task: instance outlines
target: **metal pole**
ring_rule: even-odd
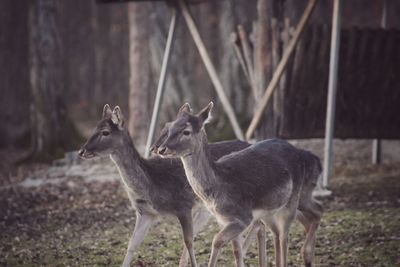
[[[324,162],[324,168],[322,184],[324,188],[328,186],[328,180],[331,174],[332,156],[332,144],[334,132],[335,109],[336,101],[337,78],[338,76],[339,51],[340,43],[340,30],[341,8],[342,0],[334,0],[333,5],[333,13],[331,41],[330,56],[329,73],[328,94],[327,109],[326,120],[325,139]]]
[[[379,139],[374,139],[372,145],[372,163],[375,164],[380,164],[381,162],[381,140]]]
[[[153,141],[156,124],[158,120],[161,103],[165,89],[165,84],[168,67],[169,60],[172,48],[175,35],[177,15],[177,9],[174,7],[172,10],[172,16],[169,28],[165,49],[160,74],[154,106],[150,125],[149,132],[147,139],[145,151],[145,158],[149,157],[150,153],[150,148]]]
[[[266,90],[261,99],[257,109],[249,126],[246,133],[246,139],[249,140],[253,134],[257,127],[263,115],[265,109],[282,75],[285,70],[290,58],[303,31],[313,11],[316,4],[316,0],[309,0],[308,4],[299,22],[293,37],[285,50],[281,60],[278,65]]]
[[[178,0],[178,3],[190,33],[200,54],[202,60],[210,77],[212,82],[221,102],[231,124],[235,134],[238,139],[243,140],[244,138],[243,134],[236,117],[233,109],[225,93],[221,82],[218,76],[215,68],[213,64],[202,40],[196,25],[193,19],[190,14],[188,7],[184,0]]]
[[[381,140],[379,139],[374,139],[372,143],[372,164],[380,164],[381,162]],[[381,25],[382,29],[386,29],[387,25],[387,0],[383,0],[382,14],[381,21]]]

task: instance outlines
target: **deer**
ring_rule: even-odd
[[[285,140],[275,139],[259,141],[252,145],[239,151],[226,155],[216,160],[211,157],[204,125],[210,121],[213,102],[211,102],[197,114],[192,114],[190,106],[187,102],[180,108],[176,120],[167,125],[168,134],[164,141],[158,148],[157,153],[165,158],[180,158],[183,164],[188,181],[193,190],[216,219],[221,227],[220,231],[214,236],[208,266],[212,267],[216,266],[219,252],[226,243],[231,242],[234,253],[235,262],[237,267],[244,267],[243,254],[240,238],[241,234],[256,221],[262,221],[273,233],[276,266],[287,267],[288,243],[289,228],[296,217],[303,225],[306,233],[306,237],[302,250],[305,266],[310,267],[313,263],[316,233],[323,212],[321,204],[313,198],[312,194],[321,171],[321,165],[319,159],[310,152],[296,148]]]
[[[121,180],[133,208],[136,212],[136,221],[133,233],[128,243],[127,251],[122,264],[123,267],[128,267],[133,258],[135,250],[139,247],[149,229],[156,219],[164,215],[169,215],[178,219],[182,229],[184,248],[179,264],[180,267],[186,266],[189,257],[192,267],[197,266],[193,245],[193,238],[205,225],[210,217],[209,213],[205,210],[201,210],[192,217],[192,210],[199,202],[187,181],[183,167],[179,159],[164,159],[159,157],[143,158],[136,149],[127,129],[121,109],[117,106],[112,110],[107,103],[103,109],[102,119],[98,122],[94,132],[78,152],[79,156],[85,159],[109,156],[116,166],[120,174]],[[246,142],[235,140],[221,142],[209,145],[210,152],[215,159],[234,151],[238,151],[250,145]]]

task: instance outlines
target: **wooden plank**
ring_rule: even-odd
[[[178,5],[181,11],[190,33],[191,34],[197,48],[212,82],[221,102],[230,122],[235,134],[238,139],[243,140],[244,138],[243,134],[236,117],[233,109],[226,95],[221,82],[218,76],[215,68],[212,62],[205,46],[200,36],[199,32],[195,23],[190,13],[187,5],[184,0],[178,0]]]
[[[241,47],[240,40],[237,33],[235,32],[234,31],[231,35],[231,41],[234,47],[234,50],[237,57],[240,65],[250,85],[251,85],[251,81],[244,58],[243,53]]]

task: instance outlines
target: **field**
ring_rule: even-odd
[[[49,174],[47,165],[26,165],[6,172],[7,168],[3,166],[0,194],[0,266],[119,266],[125,254],[128,239],[134,227],[135,218],[124,191],[117,178],[98,180],[86,179],[58,163],[61,167],[53,166],[53,173]],[[379,166],[350,164],[336,164],[331,185],[333,196],[323,200],[325,211],[318,233],[315,266],[400,266],[400,165],[392,163]],[[180,231],[176,221],[170,217],[154,225],[135,256],[132,266],[177,266],[182,246]],[[210,243],[218,228],[215,222],[211,222],[198,236],[194,242],[198,261],[204,267],[210,252]],[[291,230],[289,251],[290,257],[290,266],[303,266],[299,251],[305,235],[297,222]],[[233,266],[233,257],[229,246],[226,246],[219,260],[219,266]],[[257,266],[256,245],[247,253],[246,261],[247,266]],[[267,249],[269,265],[274,266],[271,236],[268,234]],[[114,167],[107,162],[101,164],[102,168],[115,172]],[[33,177],[30,182],[20,183],[25,176]],[[103,172],[101,176],[108,176]]]

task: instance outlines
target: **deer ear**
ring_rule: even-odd
[[[211,112],[214,105],[212,101],[196,115],[200,120],[201,124],[204,125],[211,121]]]
[[[124,119],[121,110],[119,106],[115,106],[114,110],[112,112],[111,118],[112,122],[116,125],[122,130],[124,126]]]
[[[105,104],[104,108],[103,109],[103,113],[102,115],[103,119],[108,118],[110,118],[112,114],[112,111],[109,105],[110,104]]]
[[[192,111],[192,110],[189,103],[186,102],[186,103],[182,105],[182,106],[179,110],[177,115],[178,117],[185,113],[191,113]]]

